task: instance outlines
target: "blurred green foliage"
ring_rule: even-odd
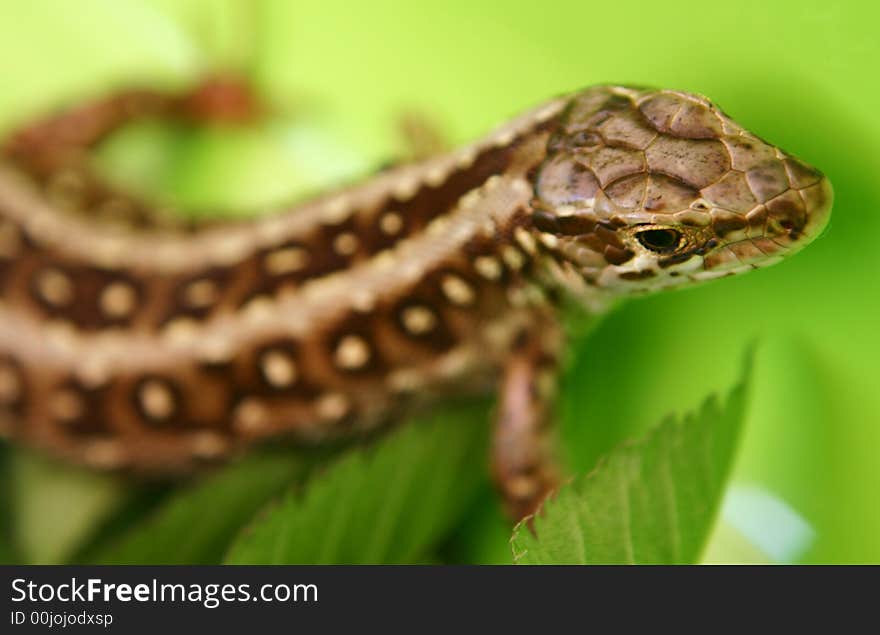
[[[608,81],[674,87],[707,94],[748,129],[825,170],[835,187],[835,208],[828,232],[800,255],[773,268],[688,290],[627,303],[576,344],[561,403],[564,446],[570,466],[584,472],[620,441],[635,436],[668,412],[691,408],[716,387],[733,384],[746,342],[759,337],[747,426],[733,480],[765,488],[787,502],[812,525],[816,536],[805,562],[880,562],[880,470],[876,456],[880,443],[880,288],[876,241],[880,235],[880,121],[880,85],[876,81],[878,5],[870,2],[799,1],[715,3],[669,0],[663,3],[547,1],[413,3],[395,2],[179,0],[33,0],[27,3],[4,3],[0,25],[0,129],[61,104],[133,82],[172,86],[187,84],[210,70],[230,68],[246,71],[280,114],[262,132],[176,139],[157,160],[147,158],[132,170],[153,175],[149,185],[188,205],[262,204],[265,198],[301,193],[348,177],[395,154],[394,114],[413,107],[440,119],[457,142],[472,138],[524,107],[581,86]],[[494,545],[505,530],[487,493],[445,552],[468,562],[498,560]],[[134,140],[121,150],[106,149],[108,165],[135,147],[154,147]],[[4,481],[2,497],[29,496]],[[12,485],[25,476],[13,468]]]
[[[355,448],[311,478],[302,492],[294,490],[256,519],[231,547],[224,561],[234,564],[277,564],[298,563],[331,564],[392,564],[422,562],[431,557],[433,548],[458,524],[485,478],[483,466],[487,450],[487,427],[479,424],[486,418],[485,403],[475,402],[437,410],[430,416],[407,422],[372,448]]]

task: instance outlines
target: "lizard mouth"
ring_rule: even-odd
[[[703,262],[703,271],[694,273],[692,277],[701,275],[703,279],[769,266],[798,252],[819,237],[828,226],[833,199],[833,190],[829,180],[823,175],[819,182],[807,188],[792,190],[804,203],[804,215],[800,222],[794,222],[787,216],[768,216],[764,231],[761,236],[742,236],[725,243],[706,255]]]

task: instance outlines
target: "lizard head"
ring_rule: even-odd
[[[587,89],[571,98],[548,145],[546,159],[533,173],[534,197],[531,218],[555,278],[588,294],[621,295],[647,292],[732,275],[777,262],[802,248],[822,232],[830,215],[832,192],[828,179],[820,172],[745,130],[702,96],[675,91],[606,86]]]

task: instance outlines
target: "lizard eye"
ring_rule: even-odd
[[[664,253],[673,251],[679,246],[681,239],[681,233],[675,229],[667,228],[662,229],[650,229],[639,232],[636,237],[640,244],[649,250],[658,253]]]

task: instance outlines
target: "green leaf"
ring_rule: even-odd
[[[231,539],[267,500],[298,480],[305,467],[302,457],[296,454],[258,453],[174,494],[143,521],[101,551],[95,551],[89,556],[90,562],[104,564],[217,564]]]
[[[418,561],[455,525],[485,480],[486,410],[484,402],[471,402],[435,413],[426,420],[409,422],[373,447],[353,449],[308,484],[303,494],[292,492],[241,536],[228,554],[227,562],[238,564],[337,563],[402,563]]]
[[[19,557],[16,546],[14,526],[14,502],[12,494],[9,459],[11,449],[4,443],[0,443],[0,564],[13,564],[19,561]]]
[[[8,468],[12,507],[15,511],[14,543],[18,548],[23,562],[30,564],[56,564],[66,561],[85,537],[90,534],[94,526],[114,510],[124,494],[123,480],[108,475],[75,467],[22,448],[10,451]]]
[[[161,482],[156,483],[132,484],[127,486],[123,497],[112,511],[96,522],[89,533],[80,541],[67,559],[67,563],[89,563],[99,559],[107,548],[127,535],[133,528],[146,520],[177,491],[174,484]]]
[[[698,561],[720,504],[726,480],[731,468],[744,415],[751,357],[749,353],[746,370],[723,406],[715,396],[708,398],[698,413],[690,413],[680,421],[670,417],[642,438],[613,450],[593,471],[576,479],[545,504],[539,515],[533,518],[533,532],[525,522],[516,526],[511,543],[515,562],[524,564],[673,563],[693,563]]]

